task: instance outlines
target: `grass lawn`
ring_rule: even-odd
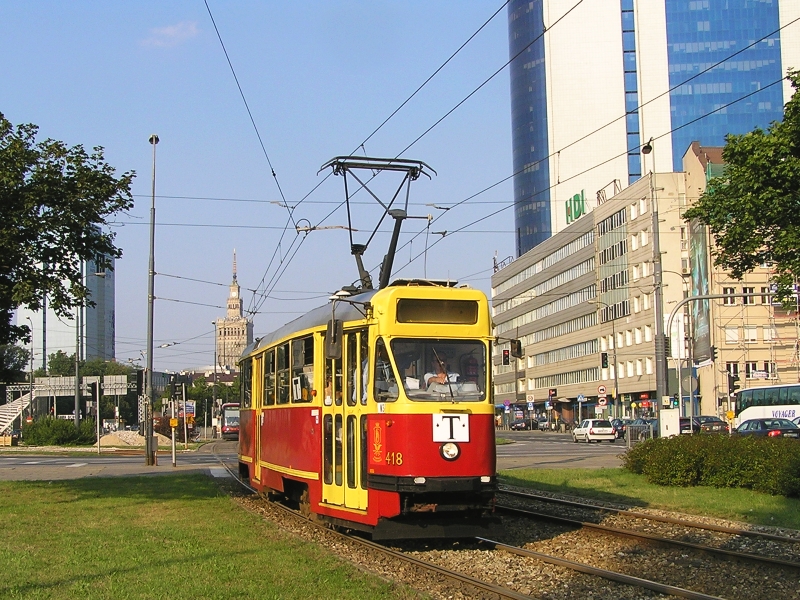
[[[213,599],[217,598],[302,599],[316,598],[393,599],[414,597],[411,592],[364,573],[314,545],[300,541],[257,516],[242,510],[206,476],[195,474],[126,478],[93,478],[48,482],[0,482],[0,598],[109,598]]]
[[[542,490],[599,499],[645,507],[677,511],[685,513],[726,518],[753,524],[780,526],[800,530],[800,499],[766,495],[744,489],[701,487],[662,487],[647,482],[644,476],[634,474],[621,468],[608,469],[520,469],[500,472],[500,481],[509,485],[530,486]]]

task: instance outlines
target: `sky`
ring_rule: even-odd
[[[154,369],[174,372],[213,364],[213,320],[224,316],[235,250],[244,308],[252,313],[256,338],[327,302],[330,294],[358,279],[346,224],[343,178],[319,169],[333,157],[352,154],[424,161],[432,171],[411,184],[408,216],[401,235],[393,276],[458,280],[489,294],[493,259],[503,260],[514,253],[507,13],[501,1],[452,0],[259,2],[210,0],[117,2],[65,1],[6,2],[0,4],[0,112],[14,124],[33,123],[40,127],[40,137],[104,149],[106,161],[120,173],[134,171],[134,209],[111,220],[123,256],[116,264],[116,360],[140,359],[146,347],[149,234],[153,157],[149,136],[157,133],[154,337]],[[383,209],[363,190],[353,196],[352,242],[367,243]],[[370,243],[363,260],[376,281],[393,223],[386,218]],[[401,182],[397,174],[383,173],[368,185],[386,203]],[[441,67],[440,71],[385,124],[380,125]],[[297,233],[296,226],[316,230]]]

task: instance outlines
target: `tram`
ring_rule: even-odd
[[[239,365],[242,373],[238,462],[240,473],[260,493],[283,496],[298,505],[302,513],[332,525],[366,532],[376,539],[463,537],[488,533],[494,525],[493,509],[496,486],[495,435],[490,366],[492,327],[488,300],[483,292],[449,283],[424,280],[398,280],[380,288],[338,293],[332,301],[256,341],[245,350]]]
[[[235,440],[239,439],[239,428],[240,406],[238,403],[223,403],[220,408],[220,434],[222,439]]]

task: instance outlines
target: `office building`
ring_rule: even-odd
[[[682,158],[693,139],[705,146],[723,146],[726,133],[743,133],[780,119],[793,90],[784,78],[788,68],[800,68],[800,4],[797,0],[622,0],[576,3],[571,0],[512,0],[508,7],[513,152],[516,256],[520,257],[649,172],[682,171]],[[640,154],[640,147],[652,138],[654,151],[645,157]]]

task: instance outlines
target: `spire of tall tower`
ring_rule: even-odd
[[[234,247],[233,254],[233,282],[237,282],[237,270],[236,255],[236,251]]]

